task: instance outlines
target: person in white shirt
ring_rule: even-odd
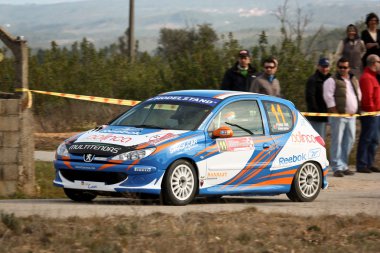
[[[327,110],[329,113],[350,114],[354,114],[359,112],[359,107],[361,98],[361,94],[358,80],[354,75],[350,73],[350,68],[348,58],[341,57],[337,63],[337,73],[325,81],[323,85],[323,97],[327,106]],[[352,175],[355,173],[348,169],[348,159],[354,143],[356,127],[356,117],[329,117],[329,120],[331,128],[330,163],[332,169],[335,177],[342,177],[345,175]]]

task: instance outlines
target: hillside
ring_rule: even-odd
[[[55,40],[60,45],[68,45],[84,37],[92,41],[98,46],[107,45],[115,41],[125,30],[128,25],[129,2],[125,0],[85,0],[80,2],[72,2],[52,4],[28,4],[18,5],[4,4],[0,5],[0,24],[13,34],[26,36],[31,48],[48,47],[51,41]],[[157,46],[157,38],[159,29],[163,27],[176,28],[190,27],[204,23],[209,23],[220,33],[234,32],[238,38],[244,41],[257,41],[257,34],[264,29],[270,34],[278,34],[278,28],[279,22],[273,14],[284,1],[274,0],[261,1],[257,0],[194,0],[190,1],[174,0],[162,0],[158,1],[146,0],[139,0],[135,2],[136,14],[136,37],[140,42],[140,49],[145,50],[151,50]],[[290,5],[298,3],[303,12],[312,16],[313,20],[309,27],[309,34],[322,25],[328,29],[340,27],[344,27],[348,24],[363,19],[366,13],[379,9],[380,5],[379,1],[364,0],[360,1],[346,0],[333,0],[328,2],[321,0],[313,0],[295,1],[289,0]],[[352,14],[347,19],[347,13]],[[290,12],[291,17],[295,16]]]

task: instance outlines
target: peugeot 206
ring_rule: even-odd
[[[57,149],[54,164],[56,171],[54,186],[62,187],[67,197],[75,201],[91,201],[99,195],[124,196],[131,194],[147,195],[160,197],[162,203],[170,205],[187,205],[197,196],[205,196],[242,195],[246,196],[286,194],[290,200],[306,202],[314,200],[322,190],[328,186],[327,177],[328,163],[324,141],[289,100],[259,94],[217,90],[185,90],[165,93],[158,95],[138,104],[107,124],[76,135],[64,141]]]

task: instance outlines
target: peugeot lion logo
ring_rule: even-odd
[[[90,154],[84,154],[83,157],[84,162],[92,162],[95,156],[96,155]]]

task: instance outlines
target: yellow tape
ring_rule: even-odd
[[[27,94],[27,101],[26,108],[28,109],[32,107],[33,102],[32,99],[33,101],[32,92],[30,90],[22,88],[16,88],[15,91],[18,92],[26,92]]]
[[[380,115],[380,111],[375,111],[377,112],[365,112],[358,114],[348,114],[330,113],[318,113],[304,112],[300,112],[305,116],[319,116],[336,117],[352,117],[369,116],[376,116]]]
[[[21,92],[28,92],[28,107],[30,102],[30,108],[32,104],[32,96],[31,92],[42,94],[62,97],[75,99],[102,103],[115,104],[121,105],[134,106],[142,101],[130,100],[126,100],[110,98],[98,97],[92,96],[80,95],[64,93],[52,92],[36,90],[31,90],[23,88],[18,88],[14,91]],[[349,114],[327,113],[320,113],[304,112],[300,112],[305,116],[316,116],[339,117],[349,117],[372,116],[380,116],[380,111],[375,112],[367,112],[359,114]]]
[[[96,102],[121,105],[133,106],[139,103],[140,103],[140,101],[130,100],[126,100],[110,98],[92,96],[80,95],[63,93],[35,90],[31,90],[23,88],[16,89],[16,91],[31,92],[48,95],[56,96],[74,99],[89,101]]]

